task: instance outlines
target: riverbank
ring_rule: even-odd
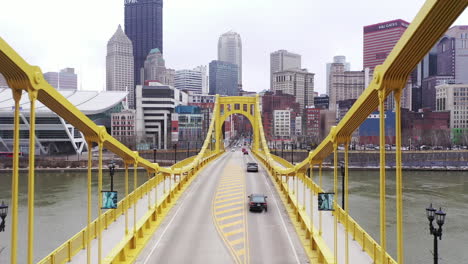
[[[458,151],[402,151],[402,169],[406,171],[464,171],[468,170],[468,151],[464,150]],[[36,171],[86,171],[88,166],[87,154],[81,155],[36,157],[35,163]],[[349,165],[351,170],[378,170],[380,167],[380,156],[378,151],[349,151]],[[151,161],[156,162],[161,166],[168,167],[192,155],[197,155],[196,149],[189,151],[177,151],[177,155],[169,151],[165,152],[159,151],[156,156],[152,153],[140,153],[143,157]],[[309,153],[305,151],[291,151],[272,150],[271,153],[282,157],[290,162],[297,163],[305,159]],[[123,170],[124,165],[121,159],[111,153],[104,153],[103,160],[104,170],[106,170],[108,164],[115,161],[116,167]],[[392,151],[386,153],[386,168],[390,170],[395,168],[396,164],[395,157],[395,153]],[[12,167],[12,159],[7,157],[2,157],[0,160],[0,171],[10,171]],[[28,156],[22,156],[19,161],[19,166],[21,171],[27,171],[28,165]],[[324,169],[330,170],[333,163],[333,155],[329,155],[324,161]],[[97,170],[98,164],[97,157],[93,157],[92,165],[93,170]],[[338,162],[344,161],[344,154],[342,150],[338,154]]]

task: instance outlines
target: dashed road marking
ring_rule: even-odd
[[[245,175],[243,168],[239,166],[234,161],[228,163],[224,169],[223,174],[219,182],[215,196],[212,203],[212,213],[215,225],[219,234],[234,258],[235,263],[249,264],[249,262],[246,213],[246,198]]]

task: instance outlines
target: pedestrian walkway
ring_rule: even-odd
[[[331,252],[334,252],[334,214],[330,211],[318,211],[317,193],[313,193],[312,207],[313,215],[313,224],[316,230],[319,230],[319,215],[322,214],[322,237]],[[297,191],[294,180],[289,180],[289,188],[290,192],[294,193],[296,198],[295,202],[298,202],[301,210],[305,210],[310,222],[310,206],[311,208],[310,200],[311,190],[300,180],[297,181]],[[370,264],[374,263],[373,259],[364,251],[359,243],[353,239],[352,235],[348,234],[348,245],[349,263],[364,264]],[[345,229],[341,223],[338,223],[337,232],[337,239],[338,259],[336,263],[345,263],[345,248],[346,250]]]
[[[320,214],[322,218],[321,224],[322,232],[321,236],[332,253],[334,250],[334,213],[331,211],[318,211],[318,206],[317,193],[312,193],[312,204],[310,198],[311,194],[311,189],[297,176],[297,185],[296,187],[294,178],[285,176],[280,179],[284,182],[288,181],[289,192],[292,193],[295,198],[293,202],[298,203],[301,210],[306,213],[309,222],[310,224],[311,206],[312,205],[312,213],[313,215],[312,222],[315,229],[316,230],[320,231]],[[348,235],[348,249],[349,263],[364,264],[368,263],[369,264],[375,263],[375,261],[371,258],[357,241],[353,239],[352,235]],[[337,229],[337,257],[338,259],[336,263],[345,263],[346,247],[346,233],[345,228],[342,224],[338,222]],[[276,165],[284,168],[285,166],[276,161]]]
[[[148,211],[149,206],[154,207],[155,198],[157,193],[157,203],[160,204],[163,199],[169,192],[170,188],[173,188],[177,182],[167,177],[164,182],[161,182],[157,187],[157,192],[155,187],[137,201],[136,210],[136,218],[138,223]],[[107,229],[103,230],[102,235],[102,259],[109,255],[118,242],[123,240],[125,237],[125,216],[123,213],[116,221],[109,225]],[[87,263],[87,250],[83,249],[74,256],[70,262],[78,264]],[[98,238],[92,240],[91,245],[91,263],[98,263]],[[134,208],[130,207],[128,210],[128,227],[129,235],[133,234],[134,218]]]

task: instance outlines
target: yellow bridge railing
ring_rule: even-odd
[[[91,223],[91,202],[92,153],[88,150],[88,219],[86,228],[73,237],[41,261],[41,263],[63,263],[70,260],[80,249],[87,248],[87,260],[90,264],[90,240],[98,238],[98,262],[104,259],[102,255],[102,230],[120,214],[125,214],[125,226],[126,242],[120,251],[109,257],[113,263],[113,258],[126,259],[127,251],[136,250],[136,241],[142,238],[142,229],[155,226],[148,218],[144,225],[137,227],[136,210],[136,201],[167,177],[178,177],[179,181],[161,201],[148,211],[149,214],[153,213],[152,219],[156,222],[156,217],[161,210],[160,206],[165,207],[178,192],[184,188],[185,183],[190,182],[192,177],[196,175],[203,166],[223,152],[224,146],[219,146],[215,151],[211,151],[211,139],[215,130],[215,118],[211,121],[206,140],[197,156],[184,160],[169,168],[162,167],[143,158],[107,133],[105,127],[99,126],[93,122],[43,79],[43,75],[39,67],[30,65],[19,56],[4,40],[0,37],[0,72],[5,78],[12,91],[15,104],[14,109],[13,158],[11,211],[12,218],[11,245],[10,259],[11,263],[18,263],[17,253],[18,221],[18,192],[19,170],[20,100],[26,93],[30,102],[28,193],[28,226],[27,263],[32,263],[34,256],[34,226],[35,136],[35,104],[37,100],[78,129],[84,134],[89,149],[93,143],[97,144],[99,149],[98,170],[98,193],[102,192],[103,147],[117,155],[125,162],[125,198],[120,202],[117,210],[102,213],[102,196],[98,195],[98,218]],[[137,167],[145,168],[149,174],[156,176],[137,189]],[[129,165],[134,167],[134,181],[133,192],[129,194],[128,178],[129,174]],[[129,232],[128,221],[128,208],[134,207],[134,221],[133,232]],[[216,106],[213,111],[214,116],[218,114],[220,107]]]
[[[403,263],[403,246],[401,144],[400,96],[410,73],[446,31],[468,4],[468,0],[428,0],[383,64],[375,67],[374,78],[342,120],[306,159],[294,165],[271,154],[263,131],[259,98],[233,97],[216,97],[216,102],[207,136],[199,153],[168,168],[162,167],[143,158],[107,133],[104,127],[98,126],[45,81],[40,69],[26,62],[0,37],[0,72],[5,78],[12,91],[15,104],[14,108],[13,159],[11,211],[12,218],[11,247],[11,263],[17,263],[19,149],[20,127],[20,98],[27,95],[30,100],[28,195],[28,244],[27,263],[33,263],[34,219],[34,200],[35,106],[37,100],[83,133],[89,146],[95,143],[99,148],[98,171],[98,194],[102,191],[103,148],[107,149],[120,157],[125,163],[125,198],[118,204],[118,209],[104,213],[99,208],[97,220],[91,221],[91,199],[92,155],[88,150],[88,213],[87,226],[81,231],[41,261],[41,263],[63,263],[69,261],[83,248],[87,248],[87,260],[90,264],[90,243],[92,239],[98,238],[98,263],[127,263],[133,261],[141,249],[141,242],[145,242],[158,226],[164,215],[163,211],[169,208],[194,178],[203,166],[220,155],[223,151],[221,128],[224,120],[233,114],[244,114],[250,121],[254,130],[253,152],[267,168],[275,183],[294,210],[295,216],[305,230],[310,248],[318,252],[318,261],[324,263],[337,263],[337,222],[343,223],[347,242],[349,233],[359,242],[364,250],[379,264],[396,262],[386,252],[386,201],[384,102],[388,96],[394,96],[396,107],[396,139],[397,263]],[[376,108],[380,113],[380,244],[375,241],[348,215],[348,149],[351,134]],[[304,176],[307,169],[313,169],[318,164],[320,179],[323,160],[333,153],[334,157],[334,193],[337,195],[338,147],[341,143],[345,146],[345,210],[341,209],[334,200],[334,249],[332,254],[321,238],[321,227],[317,231],[311,221],[288,191],[289,185],[282,180],[284,176],[299,179],[315,193],[322,191],[320,186]],[[102,231],[121,214],[125,215],[125,237],[108,256],[102,256]],[[136,217],[136,201],[167,178],[179,179],[159,202],[156,195],[153,205],[138,223]],[[143,167],[152,178],[137,188],[137,167]],[[133,167],[134,181],[133,192],[129,193],[128,179],[130,166]],[[128,209],[134,207],[133,229],[128,226]],[[102,197],[98,196],[98,208],[102,207]],[[211,150],[214,139],[215,145],[214,151]]]
[[[401,151],[401,93],[411,72],[422,59],[443,35],[468,4],[467,0],[449,0],[445,1],[428,0],[421,9],[383,64],[376,67],[374,71],[374,78],[345,116],[315,150],[310,152],[308,157],[300,163],[293,166],[279,166],[276,159],[270,153],[264,133],[263,128],[259,129],[260,133],[260,148],[255,150],[255,154],[266,166],[276,181],[283,184],[281,180],[283,175],[298,176],[303,179],[304,172],[318,164],[321,168],[324,159],[331,154],[334,153],[334,194],[338,193],[337,177],[338,173],[338,145],[343,144],[345,148],[344,162],[345,166],[345,210],[341,209],[334,199],[335,216],[334,221],[334,249],[332,261],[337,261],[337,222],[342,221],[346,230],[345,235],[345,240],[348,244],[348,233],[352,233],[364,249],[372,256],[375,263],[396,263],[388,254],[386,250],[386,208],[385,141],[385,125],[384,102],[388,96],[393,95],[395,100],[396,118],[396,165],[397,257],[397,263],[403,263],[403,231]],[[349,216],[348,205],[348,148],[353,131],[377,108],[380,112],[380,246]],[[308,236],[312,237],[311,247],[315,247],[314,240],[316,233],[308,228]],[[345,262],[349,262],[348,247],[346,243]],[[261,119],[261,115],[258,109],[259,103],[257,101],[257,109],[256,118]],[[300,211],[297,205],[293,205],[298,215]],[[317,192],[320,188],[314,187],[312,191]],[[262,122],[257,121],[261,128]],[[304,217],[301,221],[305,222]]]

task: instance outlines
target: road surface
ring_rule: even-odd
[[[307,257],[283,206],[267,174],[259,164],[259,173],[246,173],[246,163],[254,161],[251,155],[243,155],[239,148],[234,152],[229,151],[206,167],[188,189],[168,215],[139,257],[136,262],[141,264],[154,263],[279,263],[308,263]],[[248,211],[247,195],[251,193],[262,193],[268,196],[268,212],[257,213]]]

